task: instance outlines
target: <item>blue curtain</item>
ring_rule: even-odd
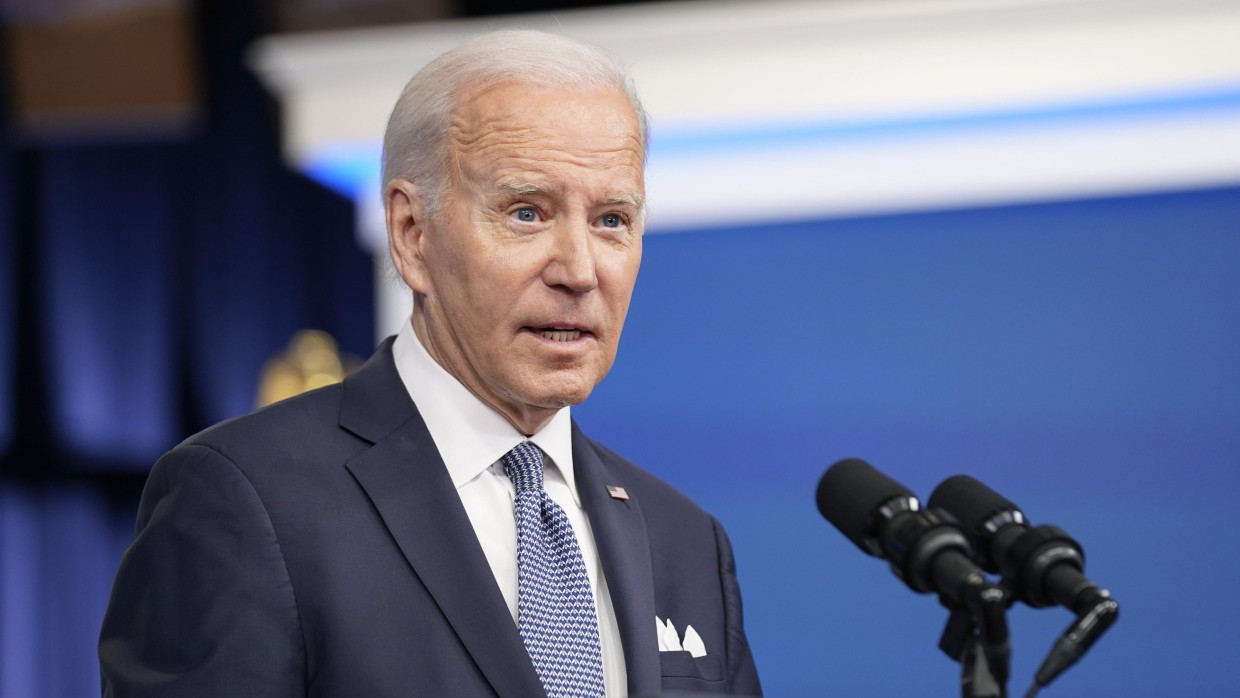
[[[280,160],[276,106],[242,64],[243,50],[262,25],[257,11],[204,5],[199,16],[205,104],[198,128],[180,140],[38,144],[21,144],[10,130],[8,108],[0,132],[0,698],[87,696],[99,694],[95,642],[117,562],[132,536],[134,513],[145,473],[161,453],[195,430],[252,408],[261,364],[302,327],[329,331],[347,352],[366,357],[373,347],[372,262],[354,240],[352,204],[291,171]]]

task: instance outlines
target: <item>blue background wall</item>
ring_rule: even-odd
[[[1049,696],[1232,695],[1240,683],[1240,604],[1234,600],[1240,518],[1234,499],[1240,472],[1240,188],[650,236],[617,367],[576,414],[586,430],[689,492],[721,518],[735,543],[752,644],[770,696],[954,695],[958,669],[936,647],[947,614],[934,597],[912,594],[878,559],[865,556],[818,515],[812,495],[823,470],[840,458],[860,456],[924,497],[953,473],[970,473],[1020,505],[1034,523],[1054,523],[1073,533],[1086,550],[1086,573],[1121,601],[1121,619],[1082,661],[1043,693]],[[1012,693],[1022,694],[1051,644],[1072,620],[1065,609],[1033,610],[1018,605],[1009,616],[1014,642]]]

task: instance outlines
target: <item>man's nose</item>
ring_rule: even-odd
[[[544,279],[549,286],[562,287],[575,293],[583,293],[595,289],[598,284],[594,252],[594,243],[587,221],[581,220],[557,227],[552,234],[550,259],[544,271]]]

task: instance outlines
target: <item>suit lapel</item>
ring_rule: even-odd
[[[402,384],[393,364],[389,339],[369,362],[346,380],[341,426],[375,444],[346,464],[379,513],[397,545],[497,694],[514,698],[541,694],[543,690],[514,623],[495,622],[511,616],[445,467],[431,437]]]
[[[630,489],[628,500],[613,499],[607,492],[606,485],[626,486],[625,482],[615,480],[597,451],[574,423],[572,437],[574,466],[578,489],[590,521],[615,611],[624,650],[629,693],[633,695],[655,695],[661,692],[661,673],[655,631],[655,610],[652,568],[647,531],[638,500]]]

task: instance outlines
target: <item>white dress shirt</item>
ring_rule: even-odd
[[[518,616],[518,580],[514,507],[515,489],[505,472],[501,458],[527,437],[473,394],[434,360],[414,333],[410,322],[406,322],[394,341],[393,352],[397,371],[422,417],[445,464],[515,623]],[[528,437],[548,456],[544,459],[544,486],[550,498],[564,509],[576,535],[594,593],[600,637],[607,698],[621,698],[628,694],[623,651],[615,614],[587,516],[582,507],[575,480],[571,443],[570,409],[565,406],[538,432]]]

